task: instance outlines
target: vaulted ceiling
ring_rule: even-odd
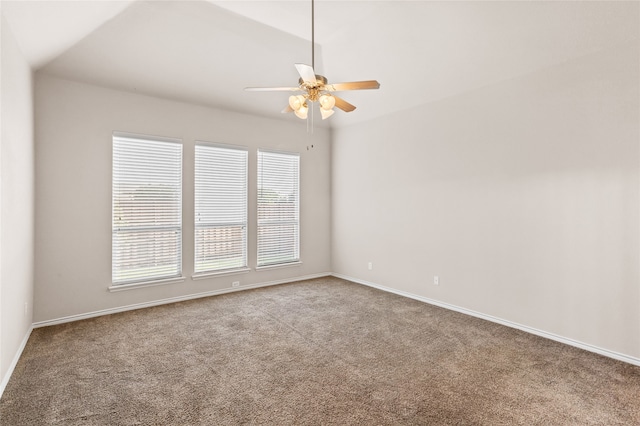
[[[296,86],[298,77],[293,63],[311,63],[311,3],[305,0],[277,1],[54,1],[3,0],[2,11],[26,57],[36,70],[69,79],[166,98],[288,120],[298,120],[292,115],[279,114],[287,102],[288,93],[243,92],[245,86]],[[328,77],[330,82],[376,79],[382,84],[379,91],[343,92],[341,96],[358,107],[353,113],[338,112],[324,124],[343,126],[366,121],[498,82],[624,43],[638,41],[638,2],[407,1],[346,1],[316,0],[316,72]]]

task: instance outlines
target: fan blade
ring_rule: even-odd
[[[356,107],[355,106],[340,98],[336,96],[332,96],[335,98],[335,107],[336,107],[346,112],[350,112],[356,109]]]
[[[284,107],[284,109],[280,112],[284,114],[285,113],[289,113],[294,111],[288,104],[285,109]]]
[[[303,90],[299,87],[247,87],[243,89],[246,91],[298,91]]]
[[[332,91],[356,90],[375,89],[379,89],[380,85],[376,80],[369,80],[365,81],[360,81],[340,83],[328,84],[324,86],[325,90]]]
[[[315,73],[312,67],[308,65],[304,64],[295,64],[295,66],[297,70],[303,81],[307,83],[314,84],[316,83],[316,78]]]

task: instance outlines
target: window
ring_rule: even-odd
[[[247,268],[247,185],[248,153],[246,149],[197,143],[195,147],[195,273],[217,272],[231,270]]]
[[[258,154],[258,162],[257,249],[257,267],[299,262],[299,155],[266,151],[260,150]]]
[[[143,137],[114,133],[113,137],[112,226],[112,276],[113,286],[117,285],[179,277],[182,269],[181,260],[181,249],[182,145],[179,140]]]

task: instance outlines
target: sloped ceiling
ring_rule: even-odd
[[[302,0],[286,1],[75,1],[5,1],[2,11],[32,65],[41,72],[104,86],[287,120],[298,119],[278,112],[286,105],[288,94],[243,92],[245,86],[295,86],[298,77],[293,66],[295,62],[311,63],[310,2]],[[359,108],[347,115],[339,111],[324,124],[342,126],[369,120],[511,78],[623,43],[638,42],[640,15],[639,2],[614,2],[376,1],[344,1],[316,0],[316,72],[328,77],[331,82],[376,79],[382,84],[379,91],[344,92],[342,96]]]

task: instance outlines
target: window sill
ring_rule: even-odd
[[[270,265],[260,266],[256,267],[255,270],[258,271],[283,268],[289,267],[298,266],[302,265],[303,261],[297,261],[295,262],[287,263]]]
[[[190,277],[194,280],[199,280],[218,276],[222,276],[238,274],[242,274],[250,272],[252,270],[249,268],[241,268],[239,269],[228,270],[213,272],[206,272],[194,274]]]
[[[130,284],[112,285],[107,288],[111,292],[116,292],[120,291],[131,290],[139,288],[155,286],[164,285],[182,282],[186,281],[186,277],[180,276],[181,277],[176,277],[164,279],[131,283]]]

